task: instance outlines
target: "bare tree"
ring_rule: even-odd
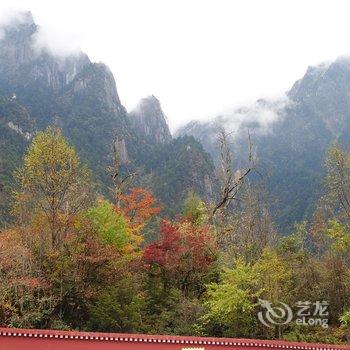
[[[276,237],[276,232],[270,216],[265,198],[265,193],[264,184],[260,182],[251,182],[247,179],[240,193],[240,199],[234,211],[227,215],[224,225],[224,231],[221,238],[221,246],[224,251],[229,261],[241,257],[247,262],[256,262],[261,256],[262,252],[265,247],[274,244]]]
[[[125,175],[121,174],[121,167],[123,163],[122,152],[124,146],[124,140],[117,136],[113,141],[112,164],[106,169],[111,177],[113,184],[113,188],[110,190],[112,191],[117,205],[119,205],[119,200],[120,196],[130,184],[138,174],[135,172],[130,172]],[[124,163],[126,163],[125,159]]]
[[[237,196],[246,178],[256,167],[255,158],[253,154],[252,144],[250,134],[248,131],[248,166],[243,169],[234,170],[232,152],[229,145],[228,136],[224,130],[222,129],[219,134],[219,138],[218,138],[220,150],[220,173],[221,187],[219,201],[215,204],[211,214],[214,217],[218,211],[222,211],[229,206],[231,202],[237,199]]]

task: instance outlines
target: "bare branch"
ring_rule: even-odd
[[[248,156],[248,166],[245,170],[234,171],[232,163],[232,153],[228,143],[226,131],[222,130],[221,129],[218,139],[220,147],[221,169],[222,184],[220,194],[220,198],[211,213],[212,217],[216,214],[218,210],[222,210],[226,208],[233,200],[236,200],[240,189],[243,184],[245,179],[255,168],[255,161],[253,153],[253,150],[250,133],[248,131],[248,147],[249,151]]]

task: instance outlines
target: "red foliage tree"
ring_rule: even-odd
[[[167,221],[163,221],[161,225],[161,236],[159,240],[147,246],[144,251],[143,260],[149,268],[158,268],[165,280],[165,284],[177,284],[180,289],[187,290],[197,289],[200,285],[200,281],[205,274],[208,273],[216,259],[216,246],[213,236],[207,227],[199,227],[188,221],[181,223],[172,224]]]

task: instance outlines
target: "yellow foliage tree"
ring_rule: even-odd
[[[89,172],[86,167],[82,165],[76,152],[67,142],[58,128],[50,127],[44,131],[36,134],[27,152],[24,157],[24,163],[22,167],[16,171],[15,176],[19,185],[19,190],[15,192],[16,205],[15,206],[15,212],[22,220],[29,220],[33,223],[33,218],[40,216],[46,218],[46,222],[41,224],[46,224],[51,235],[50,243],[53,248],[59,247],[64,233],[76,214],[86,206],[89,195]]]

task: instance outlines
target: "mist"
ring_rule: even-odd
[[[270,132],[273,124],[283,118],[284,109],[292,103],[286,94],[279,96],[280,97],[260,99],[243,107],[235,108],[213,119],[213,122],[218,124],[226,129],[230,133],[234,135],[238,133],[243,128],[253,129],[255,133],[266,134]]]

